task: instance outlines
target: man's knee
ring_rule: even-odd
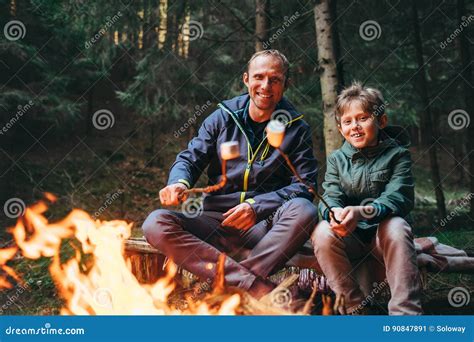
[[[295,198],[289,201],[288,201],[286,206],[283,210],[295,213],[296,221],[295,227],[299,229],[303,229],[311,233],[316,225],[318,219],[318,215],[316,207],[308,200],[304,198]]]
[[[153,246],[158,248],[165,239],[170,230],[176,223],[176,217],[175,213],[169,210],[163,209],[158,209],[149,214],[142,226],[143,233],[147,241]]]
[[[413,239],[411,228],[409,224],[402,218],[397,216],[393,216],[385,219],[380,222],[377,231],[378,236],[380,240],[387,241],[404,241]]]

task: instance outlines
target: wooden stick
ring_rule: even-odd
[[[224,187],[227,181],[226,168],[226,162],[225,158],[222,162],[222,177],[219,183],[214,185],[212,185],[202,188],[194,188],[188,189],[184,191],[184,194],[195,193],[209,193],[217,191]]]
[[[328,210],[331,217],[336,223],[340,224],[341,222],[337,220],[332,209],[331,209],[329,205],[324,199],[317,191],[313,185],[303,180],[291,162],[288,156],[279,148],[276,148],[285,160],[287,164],[290,168],[292,172],[296,177],[298,181],[302,183],[309,188],[310,192],[314,194],[317,198],[321,200],[321,201]]]

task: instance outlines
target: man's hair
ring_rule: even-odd
[[[339,126],[341,118],[345,111],[353,101],[358,101],[365,113],[369,113],[376,117],[382,116],[385,112],[386,105],[381,92],[377,89],[374,88],[364,87],[358,82],[354,82],[348,87],[347,87],[338,95],[335,110],[335,116],[336,122]]]
[[[286,86],[290,75],[290,66],[288,60],[284,54],[279,51],[275,49],[268,49],[270,50],[265,50],[259,51],[253,54],[248,61],[247,64],[246,72],[248,73],[251,62],[258,57],[263,56],[272,56],[279,59],[281,63],[284,72],[285,78],[285,84]]]

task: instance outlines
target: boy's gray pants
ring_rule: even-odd
[[[330,287],[338,295],[344,295],[348,313],[355,313],[364,309],[363,304],[368,302],[355,278],[353,266],[350,260],[359,259],[361,263],[370,256],[374,258],[386,272],[386,280],[390,289],[391,297],[388,305],[389,315],[417,315],[422,314],[421,299],[421,288],[419,272],[411,228],[405,220],[399,217],[390,217],[383,220],[379,225],[375,236],[369,243],[365,243],[352,234],[344,238],[338,237],[333,231],[327,221],[320,222],[312,236],[312,241],[318,262],[323,272],[326,276]]]
[[[317,223],[317,209],[309,200],[301,198],[295,198],[286,202],[272,215],[266,220],[261,221],[246,231],[220,226],[224,218],[221,212],[203,211],[201,215],[196,217],[188,217],[183,213],[160,209],[152,212],[144,222],[142,228],[147,241],[153,246],[169,257],[177,264],[202,279],[208,281],[214,279],[216,272],[216,265],[219,255],[223,252],[227,254],[225,265],[225,280],[227,285],[239,287],[243,289],[249,289],[258,277],[266,278],[272,272],[283,266],[303,245],[309,238]],[[231,257],[236,254],[243,255],[243,259],[239,262]]]

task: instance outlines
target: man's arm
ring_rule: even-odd
[[[171,168],[168,181],[168,185],[179,183],[185,184],[189,188],[193,187],[213,156],[216,152],[216,142],[219,134],[218,123],[218,111],[214,111],[209,117],[205,119],[198,132],[198,135],[189,142],[187,149],[180,152]]]
[[[273,213],[284,203],[288,200],[293,198],[300,197],[306,198],[312,202],[313,196],[308,190],[306,186],[299,182],[295,176],[291,176],[291,184],[269,193],[259,195],[246,200],[255,212],[257,222],[265,219]],[[317,178],[317,162],[313,155],[311,133],[309,127],[305,127],[296,145],[288,154],[291,161],[303,180],[316,186]]]

